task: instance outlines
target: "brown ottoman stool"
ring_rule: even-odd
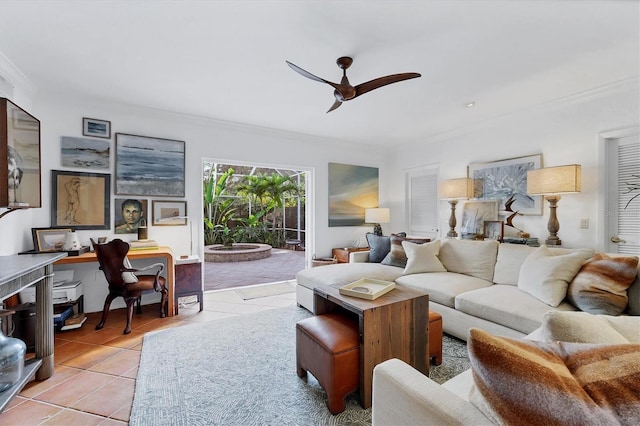
[[[433,311],[429,311],[429,325],[428,332],[429,336],[428,340],[429,352],[429,356],[435,365],[440,365],[442,362],[442,350],[443,328],[441,315]]]
[[[298,322],[296,326],[296,355],[297,373],[299,377],[305,377],[309,371],[318,381],[328,396],[327,406],[332,414],[338,414],[346,408],[345,397],[359,388],[359,333],[356,319],[337,313],[331,313],[307,318]]]

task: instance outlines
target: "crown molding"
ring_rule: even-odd
[[[37,86],[4,54],[0,51],[0,76],[5,80],[15,89],[17,89],[23,92],[25,96],[32,100],[37,91]]]

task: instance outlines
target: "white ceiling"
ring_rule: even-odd
[[[180,113],[383,146],[410,143],[514,111],[638,77],[640,46],[640,2],[633,0],[572,1],[566,0],[354,1],[68,1],[0,0],[0,51],[44,93],[62,93],[68,98],[79,96],[107,102],[121,102]],[[353,85],[388,74],[419,71],[423,77],[383,87],[344,104],[341,108],[326,114],[334,100],[332,87],[302,77],[284,64],[286,59],[320,77],[337,82],[342,75],[334,60],[345,55],[355,59],[347,74]],[[477,102],[473,109],[463,106],[469,101]]]

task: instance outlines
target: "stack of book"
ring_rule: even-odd
[[[131,250],[154,249],[159,247],[157,241],[149,239],[145,239],[147,240],[134,240],[129,243],[130,245],[130,250]]]
[[[82,327],[82,326],[87,319],[84,313],[79,313],[69,317],[65,320],[63,325],[60,327],[60,331],[63,331],[75,329]]]
[[[516,244],[520,244],[527,245],[533,247],[539,247],[540,245],[538,238],[527,238],[509,237],[505,237],[503,240],[504,243]]]

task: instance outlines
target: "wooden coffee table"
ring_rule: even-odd
[[[427,293],[405,287],[398,286],[388,293],[374,300],[370,300],[340,295],[338,286],[319,285],[314,290],[314,299],[316,315],[341,310],[350,312],[358,317],[360,337],[360,401],[363,408],[371,407],[373,370],[376,365],[391,358],[397,358],[409,364],[427,376],[429,372],[428,330],[429,320],[429,298]]]

